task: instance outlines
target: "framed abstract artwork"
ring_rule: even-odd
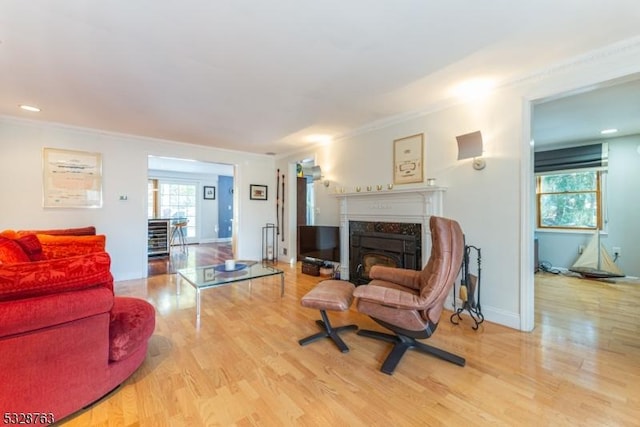
[[[102,159],[100,153],[57,149],[44,147],[43,152],[43,207],[48,208],[52,207],[61,208],[102,208]]]

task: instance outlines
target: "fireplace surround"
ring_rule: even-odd
[[[417,188],[396,189],[381,191],[346,193],[335,193],[340,205],[341,260],[340,269],[340,277],[345,280],[353,281],[358,278],[352,276],[350,266],[351,253],[350,234],[350,223],[364,223],[387,224],[392,225],[380,225],[381,229],[373,230],[373,233],[381,232],[387,234],[390,229],[406,229],[402,231],[388,234],[413,234],[405,232],[407,228],[419,229],[419,238],[415,244],[420,248],[416,261],[416,268],[420,268],[426,264],[431,251],[431,238],[429,228],[429,217],[434,216],[443,216],[443,203],[444,193],[446,189],[442,187],[429,186]],[[412,245],[401,238],[402,245]],[[381,237],[374,234],[371,238]]]

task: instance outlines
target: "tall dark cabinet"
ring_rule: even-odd
[[[307,183],[306,178],[301,177],[297,177],[297,181],[296,204],[297,208],[296,223],[297,226],[303,225],[307,225]],[[297,249],[297,257],[300,258],[299,246]],[[296,226],[296,231],[298,228]]]

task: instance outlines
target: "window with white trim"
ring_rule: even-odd
[[[537,210],[537,225],[539,229],[558,229],[591,230],[602,229],[603,222],[602,191],[603,170],[575,170],[541,175],[536,176]]]

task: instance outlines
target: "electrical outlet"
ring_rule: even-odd
[[[287,255],[287,248],[283,248],[283,255]]]
[[[578,254],[582,254],[584,251],[585,250],[585,246],[583,245],[579,245],[578,250]]]
[[[612,250],[615,258],[616,257],[620,257],[621,255],[621,248],[619,247],[613,247]]]

